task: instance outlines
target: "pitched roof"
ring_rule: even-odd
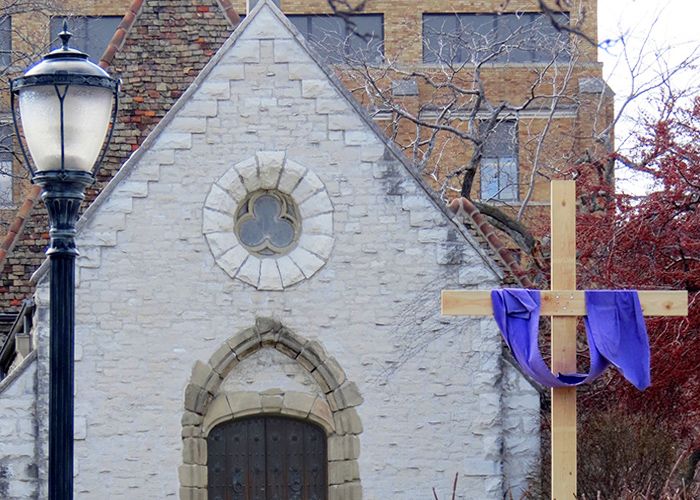
[[[305,39],[296,28],[270,0],[261,0],[240,25],[240,27],[224,43],[217,53],[213,56],[188,88],[148,136],[139,149],[134,153],[86,211],[78,224],[78,231],[82,228],[116,188],[122,178],[126,177],[179,111],[204,82],[211,71],[243,34],[259,13],[264,9],[269,9],[283,26],[288,30],[307,53],[318,65],[332,85],[356,112],[366,125],[385,146],[385,159],[398,162],[414,179],[419,187],[439,212],[445,216],[469,245],[481,256],[485,264],[502,279],[509,267],[503,265],[488,245],[483,245],[478,235],[471,232],[466,226],[456,219],[454,215],[423,179],[413,164],[407,159],[403,153],[385,134],[334,73],[307,43]],[[41,277],[48,267],[45,262],[35,275],[34,279]]]
[[[152,59],[143,55],[149,48],[154,52],[153,47],[144,42],[148,37],[148,29],[155,21],[153,9],[148,13],[149,0],[134,0],[115,33],[100,61],[102,67],[110,67],[122,76],[129,89],[108,158],[109,164],[98,179],[103,183],[112,180],[85,213],[81,226],[106,197],[118,181],[115,176],[122,178],[142,153],[144,147],[155,139],[190,93],[194,91],[212,68],[225,49],[232,46],[257,13],[267,5],[317,63],[340,94],[346,99],[368,126],[385,145],[388,158],[400,163],[415,180],[424,193],[482,258],[487,266],[501,278],[511,275],[522,284],[523,273],[515,262],[497,241],[497,235],[483,232],[484,225],[474,219],[472,211],[453,212],[440,200],[408,159],[387,137],[331,70],[327,68],[288,19],[268,0],[261,1],[231,37],[225,34],[228,39],[200,73],[196,61],[205,62],[208,58],[201,57],[216,44],[197,36],[196,42],[206,45],[206,49],[197,54],[187,53],[189,67],[180,60],[169,64],[176,66],[177,72],[170,71],[167,63],[165,68],[155,68]],[[7,256],[23,235],[22,231],[41,192],[33,186],[0,248],[0,263],[8,267]],[[34,264],[19,281],[25,296],[3,296],[0,288],[0,307],[9,308],[20,305],[23,298],[31,293],[30,275],[44,261],[43,246],[29,243],[20,252],[34,256]],[[217,0],[218,7],[223,14],[220,19],[225,21],[229,30],[237,25],[240,19],[228,0]],[[205,0],[186,2],[172,1],[186,15],[186,3],[198,14],[211,14]],[[205,22],[200,28],[220,42],[222,37],[221,26],[211,28],[216,22]],[[44,225],[35,224],[32,230],[46,236],[46,224],[44,215]],[[156,69],[165,69],[154,77],[143,77],[146,72],[154,73]],[[117,175],[123,160],[130,156],[122,174]],[[200,74],[195,78],[179,78],[175,75],[191,76],[195,70]],[[466,212],[473,224],[464,224],[462,218]],[[172,49],[167,55],[169,60],[175,60]],[[43,273],[43,267],[36,272],[36,278]],[[136,89],[130,85],[130,80],[137,82]],[[134,41],[132,49],[128,46],[130,40]],[[163,53],[161,47],[154,58]],[[185,20],[178,17],[175,24]]]
[[[88,193],[88,201],[92,200],[101,186],[107,183],[126,159],[142,142],[168,109],[189,85],[202,67],[241,20],[229,0],[171,0],[167,3],[145,0],[134,0],[117,28],[100,59],[99,65],[122,78],[128,90],[122,94],[120,114],[114,136],[98,180],[98,187]],[[48,241],[48,225],[44,207],[38,202],[41,191],[38,186],[31,186],[0,245],[0,310],[6,311],[19,310],[23,299],[32,294],[31,276],[45,259],[44,251]],[[159,33],[149,34],[149,28],[168,22],[169,34],[169,51],[163,51]],[[150,79],[143,79],[144,68],[158,76]],[[173,58],[187,60],[186,66],[180,65]],[[165,84],[165,90],[158,90],[158,83]]]

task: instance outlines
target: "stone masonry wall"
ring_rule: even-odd
[[[500,498],[509,485],[523,479],[505,477],[504,459],[525,462],[537,456],[536,449],[513,446],[504,426],[532,429],[533,415],[518,410],[537,401],[518,384],[505,383],[500,338],[491,321],[440,317],[439,292],[442,288],[498,286],[499,279],[458,226],[448,220],[402,163],[393,159],[382,142],[266,6],[220,56],[157,129],[158,135],[130,160],[91,211],[80,233],[77,299],[76,417],[84,430],[76,446],[76,490],[81,498],[141,498],[175,498],[178,494],[178,469],[182,463],[181,419],[192,366],[199,360],[206,362],[229,337],[255,325],[257,317],[272,317],[299,336],[320,342],[358,388],[365,401],[356,408],[364,428],[360,438],[359,473],[365,500],[430,498],[432,486],[444,498],[457,471],[461,476],[459,498]],[[262,290],[228,276],[217,264],[203,234],[203,206],[212,186],[227,170],[261,151],[278,151],[318,175],[332,203],[335,242],[328,261],[316,274],[282,291]],[[47,308],[45,277],[36,297],[39,309]],[[507,385],[522,399],[519,403],[503,392]],[[47,330],[39,325],[42,343]]]
[[[35,394],[37,365],[34,361],[36,356],[32,355],[24,360],[12,375],[0,382],[0,497],[4,500],[24,500],[36,498],[37,490],[37,468],[35,454],[36,435],[35,416]]]

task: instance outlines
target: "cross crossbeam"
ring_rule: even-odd
[[[455,316],[488,315],[492,314],[491,291],[478,291],[444,290],[441,296],[441,314]],[[639,291],[638,293],[644,316],[685,316],[688,312],[687,291]],[[586,315],[585,304],[585,292],[580,290],[542,290],[541,295],[541,315],[546,316],[582,316]]]
[[[576,209],[575,185],[574,181],[551,181],[551,290],[542,290],[541,314],[552,317],[551,349],[552,369],[553,373],[573,373],[577,372],[576,349],[577,317],[586,315],[584,292],[576,289],[576,233],[575,229]],[[551,498],[555,500],[572,500],[577,498],[576,481],[576,387],[552,388],[551,420],[552,464],[552,485]],[[490,291],[443,290],[441,303],[442,314],[460,316],[472,315],[483,316],[492,314]],[[688,291],[663,291],[639,291],[639,298],[645,316],[686,316],[688,312]]]

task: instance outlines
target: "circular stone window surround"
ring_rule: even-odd
[[[203,232],[216,263],[231,277],[255,287],[259,290],[282,290],[311,277],[323,267],[330,257],[334,243],[333,230],[333,206],[323,183],[317,175],[305,167],[287,158],[285,152],[263,151],[250,158],[236,164],[214,183],[206,199],[203,211]],[[300,210],[301,232],[296,246],[287,254],[274,256],[258,255],[247,250],[239,241],[234,230],[238,212],[241,205],[252,193],[266,190],[276,190],[289,196]]]

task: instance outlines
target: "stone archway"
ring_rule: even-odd
[[[314,422],[322,427],[327,435],[329,500],[362,500],[358,461],[360,449],[359,437],[363,429],[356,407],[363,401],[356,384],[348,380],[338,362],[328,354],[319,342],[303,339],[273,319],[259,318],[253,326],[230,338],[213,354],[208,363],[197,361],[185,391],[185,410],[182,418],[183,462],[179,469],[180,500],[207,500],[207,437],[212,428],[221,422],[253,415],[277,413]],[[238,363],[264,348],[275,349],[296,361],[314,378],[324,395],[315,396],[305,393],[272,389],[260,392],[226,392],[220,390],[223,381]]]

